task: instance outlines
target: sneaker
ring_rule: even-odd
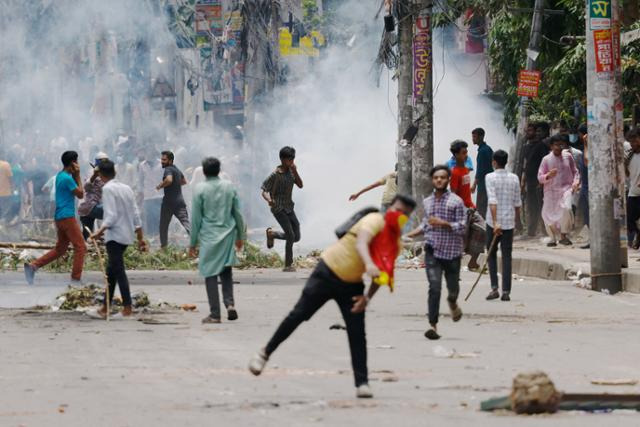
[[[565,237],[559,241],[560,244],[565,246],[569,246],[573,244],[569,239]]]
[[[233,321],[238,319],[238,315],[236,310],[234,309],[236,308],[229,308],[227,312],[228,312],[228,319],[229,321]]]
[[[441,336],[435,330],[431,328],[432,329],[427,330],[424,335],[427,339],[432,340],[436,340],[440,339]]]
[[[498,291],[494,289],[490,292],[490,293],[486,298],[488,301],[496,299],[500,297],[500,295]]]
[[[210,316],[208,316],[202,319],[202,324],[217,324],[221,323],[221,319],[217,318],[214,318]]]
[[[510,298],[509,293],[503,293],[501,297],[501,301],[510,301]]]
[[[292,266],[287,266],[289,267],[284,267],[282,271],[285,272],[290,272],[294,273],[296,272],[296,268]]]
[[[268,360],[268,357],[263,349],[254,355],[251,359],[249,363],[248,369],[249,369],[251,373],[257,376],[261,374]]]
[[[455,303],[449,302],[449,306],[451,315],[454,322],[458,322],[461,318],[463,314],[462,311],[457,303]]]
[[[133,315],[133,311],[131,306],[130,305],[128,306],[124,306],[122,311],[121,313],[123,317],[130,317]]]
[[[31,265],[32,264],[26,263],[25,262],[24,267],[25,279],[29,285],[33,285],[36,271],[36,268]]]
[[[267,248],[270,249],[274,247],[274,239],[273,232],[272,228],[267,228],[266,231],[266,236]]]
[[[547,242],[547,247],[556,247],[557,245],[557,243],[555,242],[549,242],[548,244]]]
[[[372,398],[373,394],[371,389],[369,385],[365,383],[358,386],[356,390],[356,394],[357,398]]]

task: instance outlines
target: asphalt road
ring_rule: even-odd
[[[568,283],[525,279],[515,282],[511,302],[485,302],[488,284],[485,277],[468,303],[461,304],[465,314],[460,323],[452,323],[443,298],[442,339],[434,343],[422,337],[426,326],[426,282],[423,270],[400,271],[396,293],[381,289],[367,312],[367,327],[370,377],[375,399],[356,400],[345,331],[328,329],[333,323],[342,323],[336,304],[330,303],[304,324],[273,355],[262,377],[251,377],[246,368],[250,356],[263,345],[296,300],[309,272],[286,274],[270,270],[237,272],[236,299],[240,320],[216,325],[202,325],[199,320],[206,315],[206,293],[195,273],[173,272],[139,272],[131,274],[133,291],[145,290],[153,300],[197,304],[199,311],[143,315],[165,324],[151,324],[133,320],[96,321],[80,313],[40,312],[15,308],[49,303],[66,285],[66,275],[42,275],[32,288],[23,283],[21,273],[0,273],[0,368],[0,426],[193,426],[208,425],[265,426],[460,426],[563,426],[640,425],[640,413],[620,411],[597,414],[574,412],[522,418],[509,413],[483,413],[478,410],[482,399],[509,394],[512,378],[519,372],[540,369],[548,373],[560,390],[576,392],[640,393],[640,386],[592,386],[592,379],[640,379],[640,339],[640,295],[624,294],[609,296],[580,289]],[[474,277],[466,272],[461,285],[465,295]],[[86,281],[99,281],[99,275],[89,274]]]

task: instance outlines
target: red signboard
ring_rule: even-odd
[[[430,85],[429,74],[431,71],[431,51],[430,28],[430,16],[419,16],[416,20],[416,33],[413,40],[413,100],[419,99],[423,96],[426,83]]]
[[[541,77],[541,72],[537,71],[521,70],[519,74],[518,82],[517,95],[523,97],[529,97],[531,98],[538,97],[538,94]]]
[[[604,73],[613,71],[614,63],[614,57],[612,37],[612,31],[608,29],[594,31],[594,44],[596,64],[596,73]]]

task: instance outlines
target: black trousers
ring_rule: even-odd
[[[543,198],[542,189],[537,181],[535,182],[527,182],[526,187],[526,195],[525,202],[527,226],[527,233],[529,237],[535,237],[541,220],[541,213]]]
[[[488,262],[491,285],[492,289],[497,290],[498,286],[497,259],[497,252],[499,244],[502,257],[502,289],[503,293],[510,293],[512,281],[512,253],[514,230],[502,230],[502,235],[497,237],[494,249],[488,255]],[[489,251],[494,235],[493,228],[487,225],[487,247]]]
[[[478,212],[485,220],[488,206],[488,197],[487,192],[485,186],[478,186],[477,189],[476,207]]]
[[[442,288],[442,276],[444,275],[448,293],[447,301],[451,304],[456,304],[460,289],[459,283],[461,263],[461,256],[450,260],[435,258],[432,247],[425,246],[425,267],[429,286],[428,293],[428,317],[430,325],[437,325],[439,317],[440,304]]]
[[[233,286],[232,267],[226,267],[219,275],[215,276],[206,277],[205,280],[206,289],[210,308],[210,318],[221,319],[219,294],[218,289],[218,281],[221,280],[223,301],[226,308],[234,305]]]
[[[353,297],[364,294],[364,284],[345,283],[336,276],[323,261],[320,261],[308,280],[298,301],[293,309],[282,322],[267,345],[265,351],[268,356],[272,354],[282,342],[286,340],[301,323],[310,319],[316,311],[322,307],[326,302],[333,299],[338,305],[346,325],[355,382],[356,387],[368,383],[367,354],[365,326],[365,313],[352,313]]]
[[[635,237],[639,232],[637,224],[637,220],[640,219],[640,197],[628,196],[627,199],[627,220],[628,244],[631,245]]]
[[[160,216],[160,228],[159,232],[160,236],[161,247],[166,247],[168,243],[168,230],[172,217],[175,216],[186,230],[189,235],[190,233],[191,227],[185,202],[182,200],[175,202],[167,202],[163,200],[162,202]]]
[[[124,254],[127,248],[127,246],[114,241],[107,241],[106,248],[108,257],[107,272],[106,270],[109,287],[109,302],[111,303],[114,295],[116,282],[118,285],[124,306],[131,306],[132,302],[131,297],[128,279],[125,268],[124,261]]]
[[[286,241],[285,250],[285,267],[290,267],[293,263],[293,243],[300,241],[301,236],[300,233],[300,225],[298,220],[294,211],[288,212],[283,210],[273,214],[282,229],[282,232],[274,232],[274,238],[277,239]]]
[[[82,225],[82,231],[84,239],[87,240],[91,234],[86,230],[88,228],[93,233],[96,219],[102,220],[104,215],[103,207],[100,204],[93,207],[89,215],[80,217],[80,221]]]

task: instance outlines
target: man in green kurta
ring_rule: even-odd
[[[220,161],[212,156],[203,160],[202,165],[206,181],[198,184],[193,191],[192,208],[192,223],[190,255],[195,258],[198,243],[200,247],[199,256],[199,272],[205,279],[206,288],[210,307],[210,315],[203,319],[202,323],[220,323],[221,319],[218,286],[219,278],[222,285],[223,301],[227,311],[229,321],[239,318],[234,306],[233,290],[232,267],[236,262],[235,248],[242,249],[243,243],[246,238],[244,221],[240,211],[238,195],[232,184],[218,177],[220,170]]]

